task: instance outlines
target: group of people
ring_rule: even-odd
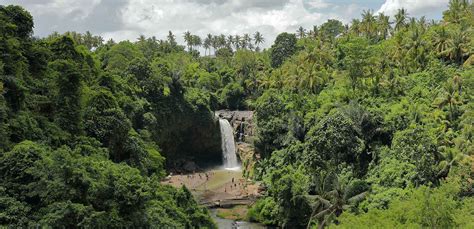
[[[235,187],[235,189],[240,188],[240,190],[245,189],[246,186],[244,182],[242,181],[244,180],[240,180],[236,181],[234,177],[233,177],[231,181],[231,184],[229,185],[230,191],[234,189]],[[227,192],[228,188],[227,190],[228,185],[226,184],[224,188],[224,192],[228,193]]]

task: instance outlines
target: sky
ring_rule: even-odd
[[[347,23],[353,18],[359,18],[364,9],[371,9],[375,12],[383,12],[391,16],[400,8],[406,8],[411,16],[419,17],[425,15],[429,19],[440,19],[442,12],[447,8],[448,0],[298,0],[0,0],[1,5],[15,4],[23,6],[33,15],[35,24],[34,35],[42,38],[55,31],[62,33],[68,31],[84,32],[89,31],[96,35],[100,35],[106,39],[112,38],[117,41],[126,40],[134,41],[140,35],[155,36],[159,39],[164,39],[170,29],[177,37],[178,42],[183,43],[182,35],[187,30],[202,37],[209,33],[213,34],[240,35],[245,33],[252,34],[256,31],[260,31],[265,37],[264,47],[269,47],[280,32],[295,32],[298,27],[302,26],[308,29],[321,24],[330,19],[337,19]]]

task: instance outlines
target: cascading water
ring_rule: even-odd
[[[231,170],[236,170],[240,168],[237,160],[233,129],[227,119],[219,119],[220,129],[221,133],[222,145],[221,145],[224,164],[224,168]]]

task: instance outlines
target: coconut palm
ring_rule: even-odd
[[[142,33],[137,39],[139,43],[142,43],[146,41],[146,38]]]
[[[374,36],[374,35],[376,28],[376,20],[372,10],[364,10],[362,14],[361,31],[362,29],[362,31],[368,39],[372,39]]]
[[[231,50],[234,43],[234,36],[232,35],[228,35],[227,38],[227,45]]]
[[[445,85],[444,89],[444,93],[435,100],[435,105],[437,105],[440,109],[446,106],[448,106],[449,111],[450,115],[450,120],[454,120],[455,113],[456,109],[457,106],[462,103],[462,102],[459,95],[459,91],[457,86],[454,82],[454,80],[449,80]]]
[[[448,10],[444,12],[444,20],[451,23],[458,24],[462,21],[465,14],[469,9],[469,4],[470,6],[469,0],[450,0],[449,2],[449,6]]]
[[[423,68],[426,63],[427,59],[426,58],[426,43],[422,37],[422,35],[418,28],[414,28],[410,35],[410,38],[408,43],[407,44],[407,48],[408,50],[407,55],[412,58],[410,62],[414,71],[423,70],[419,68]]]
[[[220,48],[225,47],[227,43],[227,40],[225,35],[223,34],[222,34],[218,36],[218,44]]]
[[[361,32],[361,24],[360,20],[356,19],[353,19],[351,23],[350,31],[354,34],[354,35],[359,36]]]
[[[444,55],[448,49],[450,44],[449,45],[448,39],[449,41],[449,34],[445,26],[441,26],[438,30],[436,30],[433,36],[433,40],[432,43],[437,54],[439,56],[444,60],[446,55]]]
[[[200,47],[202,44],[202,39],[197,35],[192,35],[192,43],[191,48],[196,47]]]
[[[235,35],[234,38],[234,45],[236,50],[240,49],[241,47],[241,39],[240,35]]]
[[[214,52],[215,53],[219,47],[219,40],[218,36],[212,36],[211,43],[212,48],[213,46]]]
[[[257,48],[258,49],[259,49],[259,45],[263,43],[265,40],[262,34],[258,31],[254,34],[254,42]]]
[[[209,49],[208,55],[210,55],[211,42],[212,36],[213,35],[208,34],[204,40],[203,45],[203,46],[205,50],[205,56],[207,52]]]
[[[383,40],[387,39],[391,29],[390,22],[390,17],[385,15],[384,13],[379,13],[378,17],[377,18],[377,22],[378,34]]]
[[[306,35],[306,31],[301,25],[297,30],[297,32],[296,30],[297,35],[300,39],[305,37]]]
[[[458,28],[452,34],[449,40],[448,41],[448,48],[442,53],[447,55],[451,60],[459,64],[462,64],[465,57],[469,55],[470,49],[470,39],[468,32],[465,31]]]
[[[249,34],[244,34],[243,39],[242,37],[242,42],[241,44],[244,49],[249,48],[250,50],[251,44],[251,40],[252,40]]]
[[[184,39],[187,45],[188,49],[189,52],[192,48],[192,36],[190,32],[188,31],[187,30],[184,34]]]
[[[319,33],[319,29],[317,25],[313,26],[313,30],[312,28],[308,33],[308,35],[310,38],[314,38],[313,39],[317,37]]]
[[[404,28],[406,27],[406,22],[408,15],[406,9],[402,8],[403,9],[399,9],[395,15],[395,28],[394,26],[395,31],[399,31]]]
[[[437,174],[437,178],[439,179],[443,178],[447,176],[452,167],[458,165],[460,161],[462,161],[466,156],[456,148],[452,148],[442,147],[441,148],[443,151],[442,156],[441,154],[442,159],[438,165],[439,171]]]
[[[335,217],[337,217],[352,206],[363,200],[367,194],[367,191],[361,191],[362,183],[354,181],[350,182],[343,182],[335,173],[329,172],[321,172],[314,182],[317,195],[307,195],[305,196],[312,207],[312,213],[307,224],[307,228],[310,228],[314,219],[318,220],[318,228],[323,228]]]

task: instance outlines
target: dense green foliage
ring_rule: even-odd
[[[370,10],[347,25],[331,20],[306,32],[302,26],[295,34],[281,33],[269,50],[259,50],[264,39],[261,33],[230,36],[210,34],[203,39],[186,31],[184,35],[186,47],[177,44],[175,37],[170,31],[165,41],[141,36],[136,41],[106,42],[99,36],[69,32],[62,34],[54,33],[43,39],[32,37],[33,19],[29,13],[17,6],[0,6],[0,152],[0,224],[21,227],[152,227],[156,225],[173,228],[215,227],[206,210],[199,207],[187,188],[177,189],[160,184],[166,169],[177,169],[189,160],[207,162],[221,157],[219,128],[212,111],[219,109],[250,109],[255,111],[256,127],[255,148],[260,157],[253,176],[267,187],[266,193],[249,211],[249,218],[266,224],[292,228],[315,227],[414,227],[472,227],[474,182],[474,49],[474,4],[465,0],[451,0],[440,22],[411,18],[403,8],[392,19],[384,14],[375,15]],[[201,45],[206,50],[202,57],[199,52]]]
[[[471,228],[474,217],[472,206],[474,188],[473,113],[474,70],[473,66],[474,28],[473,3],[461,0],[452,0],[441,21],[426,22],[424,18],[409,18],[405,9],[398,10],[391,27],[390,18],[384,14],[374,15],[372,11],[363,11],[362,20],[355,19],[348,27],[332,20],[307,32],[303,27],[296,30],[297,42],[295,51],[287,55],[280,50],[283,34],[279,36],[270,53],[273,69],[260,77],[261,95],[252,104],[256,113],[257,129],[256,150],[264,159],[258,162],[255,178],[263,181],[267,188],[266,196],[258,201],[249,212],[249,218],[267,224],[292,228],[315,227],[372,228]]]
[[[158,225],[173,228],[215,227],[206,209],[199,206],[186,188],[176,189],[159,183],[165,174],[165,154],[170,167],[179,162],[176,158],[204,158],[220,152],[219,135],[211,110],[212,100],[209,92],[199,88],[187,88],[183,79],[173,77],[180,67],[192,66],[193,60],[178,46],[164,52],[156,41],[128,42],[102,44],[100,39],[89,34],[68,33],[64,35],[55,34],[43,39],[32,38],[33,20],[29,13],[17,6],[0,6],[0,132],[0,226],[33,227],[43,226],[65,228],[90,227],[96,228],[125,227],[150,227]],[[184,77],[191,77],[198,69],[189,69]],[[157,46],[150,54],[150,46]],[[188,63],[181,66],[180,60]],[[209,155],[199,155],[205,151]]]

